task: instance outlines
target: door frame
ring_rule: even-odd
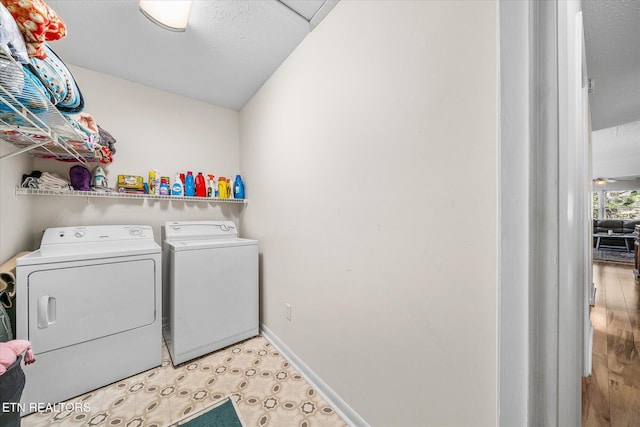
[[[572,50],[576,36],[576,15],[580,10],[579,0],[513,2],[499,1],[500,103],[499,148],[500,170],[499,232],[498,355],[498,417],[500,425],[581,425],[581,386],[585,279],[585,246],[589,241],[584,234],[586,214],[583,210],[587,188],[584,158],[575,156],[585,148],[578,139],[583,110],[575,106],[575,57]]]

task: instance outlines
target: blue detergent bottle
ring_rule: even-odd
[[[245,197],[245,193],[244,184],[240,175],[236,175],[233,189],[234,197],[234,198],[239,199],[244,199]]]
[[[192,173],[192,171],[188,171],[186,177],[185,176],[184,190],[185,196],[191,196],[189,197],[195,196],[195,184],[194,177]]]

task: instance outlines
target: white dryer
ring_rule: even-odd
[[[50,228],[45,231],[39,249],[17,260],[16,338],[30,341],[36,358],[36,363],[24,367],[27,382],[21,399],[27,413],[37,410],[37,405],[59,402],[157,366],[162,363],[161,302],[161,248],[154,240],[151,226],[95,226]]]
[[[188,221],[184,222],[168,222],[163,226],[165,271],[164,291],[165,297],[165,324],[163,331],[172,361],[176,365],[257,335],[259,330],[258,307],[258,241],[249,239],[239,238],[237,229],[233,221]]]

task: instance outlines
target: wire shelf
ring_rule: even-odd
[[[232,204],[248,204],[248,199],[195,197],[185,196],[156,195],[152,194],[121,193],[116,191],[90,191],[66,190],[49,190],[25,188],[17,186],[15,191],[16,195],[62,196],[76,197],[99,198],[132,199],[139,199],[173,201],[196,202]]]
[[[0,138],[18,149],[13,152],[0,156],[0,160],[26,152],[37,157],[54,158],[84,163],[100,161],[101,156],[94,149],[93,143],[85,139],[87,137],[75,129],[50,101],[47,94],[30,82],[32,78],[27,76],[22,66],[0,44]]]

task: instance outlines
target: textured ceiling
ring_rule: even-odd
[[[199,0],[193,2],[189,24],[185,32],[167,31],[154,24],[140,13],[137,1],[107,0],[47,0],[47,4],[56,11],[67,25],[68,37],[51,43],[52,48],[65,62],[234,110],[239,110],[335,4],[337,0]]]
[[[594,91],[590,96],[593,131],[633,122],[640,120],[640,0],[583,0],[583,8],[588,77],[594,80]]]

